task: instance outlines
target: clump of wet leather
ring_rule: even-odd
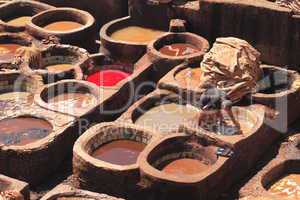
[[[203,88],[205,84],[209,83],[226,92],[229,99],[234,102],[238,101],[244,96],[249,93],[256,88],[256,82],[260,79],[262,75],[262,71],[260,67],[260,53],[246,41],[236,38],[230,37],[225,38],[217,38],[210,51],[204,55],[203,61],[201,63],[201,69],[202,71],[200,88]]]

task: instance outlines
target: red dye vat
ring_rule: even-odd
[[[102,71],[98,71],[92,74],[87,77],[87,81],[91,82],[99,86],[113,86],[115,85],[122,80],[130,76],[130,74],[123,71],[117,70],[100,70]]]

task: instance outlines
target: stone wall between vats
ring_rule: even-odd
[[[159,19],[160,23],[166,23],[173,18],[181,18],[187,20],[188,24],[188,31],[196,33],[206,38],[213,43],[217,37],[227,37],[229,36],[241,38],[247,41],[262,53],[262,60],[264,63],[284,66],[289,65],[300,65],[299,53],[300,51],[299,43],[300,37],[300,31],[299,27],[300,21],[300,17],[292,14],[291,10],[281,7],[274,3],[266,0],[209,0],[189,1],[181,5],[169,4],[153,5],[149,5],[148,0],[129,0],[129,11],[132,16],[143,19],[152,19],[155,14],[155,19]]]
[[[61,7],[72,7],[87,11],[95,17],[98,28],[105,24],[106,23],[112,20],[123,17],[128,15],[128,4],[127,0],[35,0],[37,1],[49,4],[54,6]]]

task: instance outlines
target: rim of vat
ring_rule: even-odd
[[[125,171],[129,170],[138,169],[139,168],[138,161],[138,159],[135,164],[127,165],[119,165],[108,162],[92,157],[87,151],[88,145],[92,145],[94,144],[90,144],[91,140],[98,135],[103,134],[105,134],[105,130],[109,130],[128,129],[132,131],[136,131],[151,136],[151,137],[148,144],[144,144],[147,146],[153,140],[158,137],[159,137],[155,132],[148,130],[146,130],[140,127],[133,124],[127,123],[106,122],[102,123],[101,123],[94,126],[89,129],[79,137],[74,146],[73,151],[74,152],[82,159],[86,162],[90,163],[89,164],[98,168],[105,168],[106,170],[117,171]],[[138,157],[142,154],[140,152],[140,154]],[[115,140],[110,140],[113,141]],[[99,147],[102,145],[98,146]]]
[[[38,90],[34,96],[34,102],[35,102],[40,106],[44,108],[49,110],[58,112],[64,114],[68,114],[75,117],[78,117],[91,112],[99,105],[99,102],[101,97],[101,93],[99,89],[93,84],[89,82],[81,80],[70,79],[68,80],[63,80],[50,84],[44,86],[38,89]],[[86,92],[92,95],[96,98],[96,102],[95,105],[90,107],[91,108],[86,109],[86,111],[81,113],[72,112],[72,113],[62,111],[58,109],[54,108],[50,105],[42,98],[42,94],[47,90],[56,86],[61,85],[68,84],[72,84],[70,83],[77,84],[78,84],[88,89],[89,92]]]
[[[203,180],[217,171],[229,158],[226,158],[221,156],[217,156],[217,159],[215,163],[211,165],[208,169],[198,174],[186,176],[188,178],[179,178],[173,175],[169,174],[157,169],[151,165],[148,161],[148,158],[152,151],[165,141],[183,137],[188,137],[186,134],[182,133],[177,133],[167,136],[163,137],[152,142],[148,144],[146,148],[144,150],[140,155],[138,159],[138,163],[142,172],[151,177],[161,182],[165,182],[165,181],[182,184],[195,184]]]
[[[8,15],[13,11],[20,12],[20,10],[24,11],[24,8],[29,8],[33,15],[32,16],[32,17],[37,14],[46,10],[55,8],[55,7],[41,2],[26,0],[15,0],[17,1],[12,1],[4,4],[0,6],[0,18],[3,16]],[[1,26],[2,26],[8,31],[13,31],[11,32],[17,31],[21,31],[25,30],[26,24],[25,26],[21,26],[11,25],[1,19],[0,19],[0,27]],[[14,14],[13,12],[12,15]]]
[[[5,33],[0,33],[0,44],[2,44],[2,41],[9,41],[8,43],[14,43],[26,46],[31,46],[33,44],[33,40],[26,35],[21,33],[11,33],[3,32]],[[11,64],[14,58],[10,58],[12,59],[2,60],[0,61],[0,65],[5,64]],[[4,66],[0,66],[1,67],[6,67]],[[6,43],[8,42],[4,42]],[[2,73],[1,71],[0,73]]]
[[[0,174],[0,180],[4,180],[2,181],[10,183],[7,185],[9,185],[7,189],[12,189],[17,191],[22,194],[25,199],[27,199],[29,195],[29,187],[28,183],[25,182],[11,177],[5,176],[7,175]]]
[[[55,119],[50,118],[45,116],[41,114],[35,114],[35,115],[27,113],[21,113],[23,114],[18,114],[6,117],[0,120],[0,121],[10,119],[21,117],[27,117],[45,120],[52,128],[51,132],[45,137],[43,138],[27,144],[25,145],[17,146],[19,145],[0,145],[0,149],[6,151],[11,150],[24,152],[27,151],[39,151],[47,147],[49,143],[53,142],[58,135],[62,134],[67,127],[59,127],[55,125]]]
[[[124,200],[105,194],[101,193],[97,193],[85,190],[75,188],[72,186],[63,183],[57,186],[53,189],[45,194],[41,199],[42,200],[55,200],[60,197],[74,197],[85,198],[89,200],[103,200],[107,199],[112,200]]]
[[[268,191],[273,184],[274,184],[282,178],[287,175],[295,173],[300,175],[300,159],[299,161],[296,157],[295,159],[291,159],[285,160],[281,162],[274,166],[265,173],[262,175],[260,183],[261,183],[264,190],[268,192]]]
[[[79,80],[83,79],[82,78],[82,72],[80,66],[85,60],[89,58],[89,53],[84,49],[79,47],[66,44],[55,44],[47,47],[41,51],[42,56],[42,60],[43,60],[47,58],[56,56],[60,55],[63,57],[77,57],[75,58],[79,60],[75,63],[67,63],[73,65],[73,68],[70,69],[57,72],[50,72],[46,69],[47,65],[39,66],[40,68],[38,69],[46,70],[42,72],[45,76],[46,74],[53,75],[57,75],[65,73],[74,71],[74,79]],[[35,62],[34,59],[29,59],[31,60],[27,63],[22,63],[26,66],[25,67],[20,69],[26,74],[34,74],[35,69],[31,69],[31,62]],[[58,52],[60,51],[64,51],[69,54],[63,55]],[[52,55],[51,52],[55,52],[55,55]],[[65,64],[63,63],[57,63],[60,64]]]
[[[26,27],[31,34],[39,36],[43,38],[53,35],[60,37],[66,36],[80,32],[92,27],[95,23],[95,20],[93,16],[89,13],[85,11],[74,8],[64,7],[62,8],[55,8],[44,11],[34,16],[31,20],[26,26]],[[40,26],[43,26],[47,25],[50,23],[56,22],[57,22],[56,19],[58,16],[59,20],[61,15],[63,16],[62,20],[71,19],[75,22],[80,23],[82,26],[78,28],[67,31],[49,31]],[[36,23],[40,20],[45,20],[49,23],[42,24]],[[65,18],[64,15],[66,12],[69,18]]]
[[[151,57],[162,58],[172,60],[183,60],[187,59],[187,60],[198,57],[202,58],[205,53],[207,52],[210,47],[209,42],[203,37],[190,32],[176,33],[172,33],[168,32],[170,33],[166,33],[159,37],[155,40],[151,41],[147,47],[147,52]],[[200,51],[199,52],[183,56],[170,56],[159,52],[159,49],[166,45],[174,44],[175,43],[186,43],[194,46],[200,49]]]
[[[264,122],[264,111],[263,107],[257,107],[257,106],[255,103],[254,105],[246,106],[233,106],[232,109],[236,109],[240,110],[237,112],[240,113],[242,109],[244,111],[255,117],[255,122],[253,125],[253,126],[247,135],[242,134],[236,135],[219,135],[214,132],[207,130],[201,126],[196,127],[200,130],[200,131],[209,135],[213,135],[224,138],[238,138],[243,137],[241,138],[246,138],[254,134],[255,133],[263,126]],[[259,114],[254,114],[257,113]]]
[[[276,93],[268,94],[259,92],[252,94],[252,97],[257,98],[279,98],[296,92],[300,90],[300,76],[297,71],[285,69],[275,66],[263,65],[261,67],[263,71],[263,69],[274,69],[274,71],[279,71],[286,72],[290,75],[293,80],[293,81],[287,90]]]
[[[130,16],[125,16],[127,17],[124,17],[117,19],[111,21],[102,26],[102,27],[100,30],[100,38],[104,40],[108,41],[112,43],[117,43],[125,45],[128,45],[145,47],[150,43],[148,42],[132,42],[128,41],[118,40],[113,39],[110,35],[116,31],[128,26],[129,25],[135,25],[143,27],[148,27],[150,26],[146,24],[142,24],[142,23],[135,20]],[[158,29],[157,30],[163,31],[165,30]]]
[[[89,65],[89,62],[93,62],[99,71],[101,71],[101,67],[104,65],[113,65],[114,62],[109,56],[102,53],[94,53],[96,54],[91,54],[85,61],[80,64],[80,65],[82,72],[82,79],[85,80],[87,79],[86,71],[88,71],[88,68],[84,66],[86,65]],[[96,87],[107,89],[118,89],[123,85],[129,80],[133,78],[131,76],[134,72],[134,67],[132,64],[131,69],[132,70],[127,70],[126,67],[120,68],[117,66],[123,66],[122,63],[120,65],[116,64],[115,65],[117,70],[123,71],[130,74],[128,77],[122,80],[115,85],[113,86],[98,86]],[[96,70],[93,72],[97,72],[97,70]]]

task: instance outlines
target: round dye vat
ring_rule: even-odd
[[[293,78],[292,78],[290,73],[286,71],[267,68],[263,68],[263,75],[264,73],[263,79],[259,80],[258,83],[258,91],[259,93],[268,94],[274,94],[289,90],[293,82]]]
[[[154,29],[137,26],[128,26],[128,27],[118,30],[112,33],[110,37],[115,40],[131,42],[140,43],[147,43],[155,39],[164,33],[163,31],[156,30]]]
[[[198,160],[194,159],[187,158],[183,158],[181,159],[175,160],[163,167],[162,171],[166,173],[172,174],[177,176],[181,176],[192,175],[201,173],[209,168],[209,165],[206,164]]]
[[[180,124],[187,122],[193,121],[197,122],[197,118],[199,110],[195,107],[188,105],[182,105],[174,103],[169,103],[171,104],[164,104],[154,107],[147,111],[142,115],[135,121],[135,124],[153,129],[154,129],[163,133],[169,133],[177,130]]]
[[[29,23],[32,17],[33,16],[23,16],[19,17],[12,19],[8,21],[6,21],[9,25],[14,26],[24,26],[28,23]]]
[[[300,174],[291,174],[289,175],[284,177],[271,186],[268,191],[271,194],[280,198],[287,199],[296,200],[300,200]]]
[[[122,80],[130,76],[130,74],[123,71],[117,70],[102,70],[92,74],[87,77],[87,81],[91,82],[99,86],[114,86]]]
[[[49,24],[45,26],[44,25],[44,29],[51,31],[69,31],[77,29],[83,26],[83,25],[77,22],[71,21],[57,21],[59,22],[54,22]]]
[[[128,140],[116,140],[118,141],[113,141],[108,143],[101,146],[93,152],[92,156],[95,158],[114,164],[119,165],[131,165],[136,163],[138,157],[141,152],[145,148],[145,144],[139,142]]]
[[[199,87],[200,83],[201,75],[201,71],[200,67],[196,67],[198,68],[187,68],[180,71],[175,75],[175,79],[179,85],[183,86],[184,87],[188,87],[195,88]]]
[[[50,65],[45,68],[49,71],[47,72],[56,73],[67,71],[72,69],[73,67],[73,65],[71,64],[56,64],[54,65]]]
[[[185,43],[173,43],[175,44],[167,45],[163,46],[159,51],[161,53],[170,56],[184,56],[196,53],[200,51],[200,49],[193,45]]]
[[[31,117],[16,117],[18,118],[5,119],[0,121],[0,144],[5,145],[17,145],[19,146],[28,144],[34,142],[43,138],[49,135],[49,134],[52,130],[52,125],[45,120]]]
[[[88,108],[96,103],[96,98],[92,94],[84,93],[62,93],[62,94],[55,96],[47,100],[48,104],[50,104],[51,107],[55,107],[59,109],[81,109]]]

